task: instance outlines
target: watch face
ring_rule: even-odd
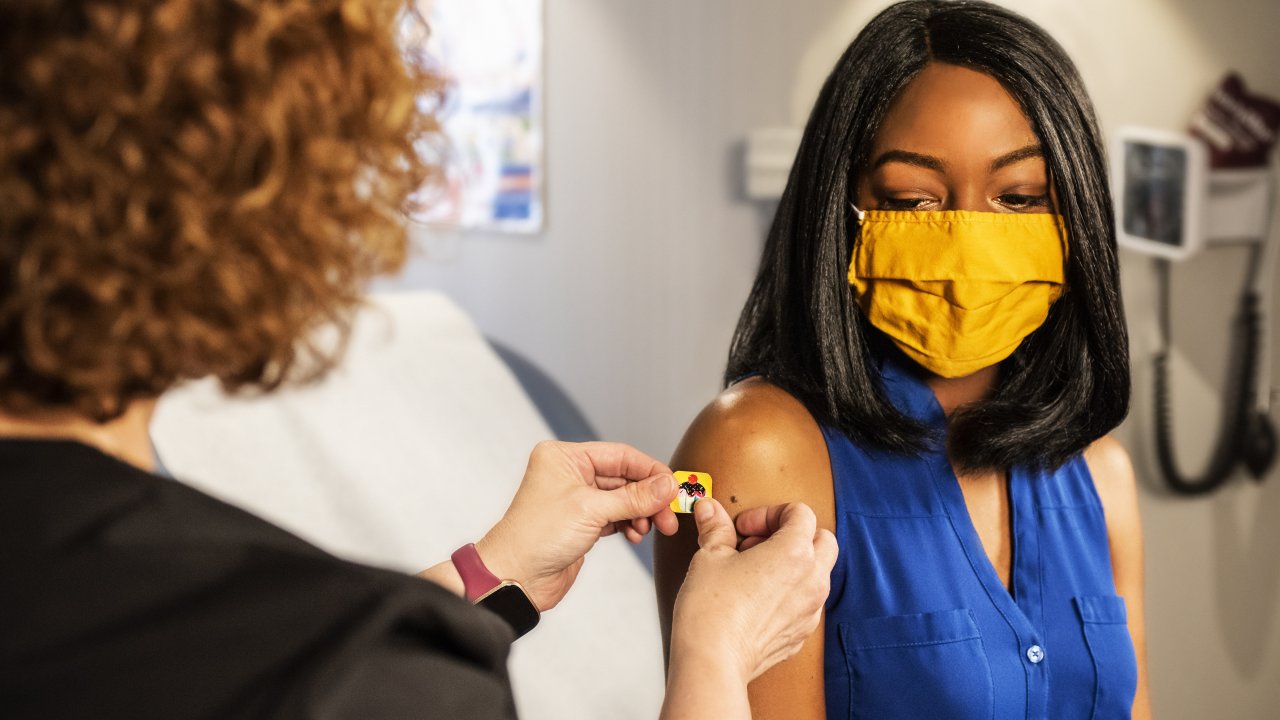
[[[517,583],[506,581],[477,600],[476,604],[496,613],[511,625],[517,637],[522,636],[538,624],[540,615],[536,607]]]

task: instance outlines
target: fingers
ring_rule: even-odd
[[[669,504],[651,518],[654,525],[661,533],[667,536],[675,535],[679,529],[679,523],[677,518],[675,512],[671,510]]]
[[[649,532],[651,524],[650,519],[646,517],[613,523],[613,527],[623,534],[627,541],[632,544],[638,544],[643,541],[644,536]]]
[[[608,442],[591,442],[587,443],[557,443],[561,449],[589,463],[592,475],[637,481],[661,474],[671,474],[671,469],[657,460],[628,445]]]
[[[825,529],[819,529],[814,540],[814,552],[815,562],[821,570],[829,574],[838,558],[838,546],[835,536],[829,531]]]
[[[816,517],[804,503],[788,503],[790,504],[751,508],[740,513],[736,519],[737,532],[744,537],[739,544],[739,551],[745,551],[764,542],[774,535],[781,534],[801,542],[807,540],[813,543],[815,562],[827,573],[834,565],[839,551],[834,536],[829,530],[816,528]]]
[[[656,514],[648,517],[642,517],[625,522],[617,523],[618,529],[624,532],[628,540],[634,543],[639,543],[654,527],[663,534],[669,536],[674,535],[679,529],[679,524],[675,513],[667,505]]]
[[[642,517],[631,520],[629,524],[639,536],[645,535],[650,531],[651,525],[651,521],[649,517]]]
[[[720,635],[742,639],[739,654],[747,681],[799,651],[821,619],[822,608],[830,593],[830,571],[838,554],[833,534],[817,527],[817,518],[809,507],[800,503],[750,509],[738,516],[736,527],[723,506],[711,499],[697,501],[693,509],[699,532],[699,557],[692,563],[681,594],[698,592],[703,587],[719,588],[724,597],[744,602],[741,613],[725,613],[724,617],[737,619],[720,627]],[[748,536],[741,543],[742,552],[726,553],[721,548],[736,548],[739,530]],[[681,601],[678,597],[676,613],[680,613]]]
[[[600,537],[605,537],[617,533],[622,533],[628,542],[635,545],[641,543],[646,535],[655,527],[666,536],[674,535],[678,530],[679,526],[674,513],[669,508],[665,508],[654,516],[639,518],[607,524],[600,532]]]
[[[675,498],[676,484],[673,476],[669,474],[661,474],[636,482],[628,483],[622,487],[607,491],[590,491],[588,500],[601,523],[613,523],[658,515]]]
[[[693,511],[699,534],[699,545],[703,550],[719,546],[735,549],[737,544],[737,535],[734,529],[733,523],[724,507],[717,500],[706,498],[695,503]]]
[[[812,510],[805,503],[795,502],[781,505],[751,508],[740,513],[735,520],[738,533],[749,539],[753,537],[766,538],[780,532],[785,532],[796,536],[812,539],[816,530],[817,520]]]
[[[741,535],[748,538],[755,537],[766,538],[776,531],[780,523],[781,505],[754,507],[743,511],[738,514],[735,521],[737,532]]]
[[[817,529],[817,517],[810,507],[803,503],[793,502],[783,505],[778,517],[779,523],[778,527],[773,533],[773,537],[779,538],[788,537],[808,543],[813,543]]]

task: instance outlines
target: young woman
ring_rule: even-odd
[[[774,668],[749,688],[755,718],[1071,718],[1148,716],[1143,643],[1142,551],[1135,482],[1126,452],[1107,435],[1128,412],[1129,378],[1111,208],[1099,133],[1081,79],[1063,51],[1043,30],[1011,12],[985,3],[913,0],[894,5],[872,20],[843,55],[816,102],[730,352],[725,391],[696,418],[676,452],[673,467],[709,472],[729,510],[802,499],[841,545],[823,624],[796,657]],[[674,537],[658,539],[656,566],[661,617],[668,629],[671,604],[695,545],[687,527]]]

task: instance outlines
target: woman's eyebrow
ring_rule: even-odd
[[[877,157],[872,166],[874,170],[889,162],[900,162],[940,172],[944,172],[946,168],[946,163],[938,157],[897,149],[893,149],[884,152]]]
[[[992,162],[990,170],[994,172],[1000,169],[1024,160],[1032,158],[1043,157],[1043,152],[1040,144],[1031,144],[1000,156]]]

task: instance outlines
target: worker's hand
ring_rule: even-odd
[[[519,580],[540,610],[549,610],[561,600],[575,580],[585,555],[600,537],[620,531],[636,543],[654,526],[667,535],[675,534],[678,524],[669,504],[675,497],[677,486],[669,467],[626,445],[611,443],[583,443],[543,442],[533,450],[523,481],[502,520],[476,545],[481,559],[498,578]]]
[[[738,672],[744,685],[777,663],[795,654],[818,624],[824,602],[828,596],[831,570],[837,557],[837,541],[829,531],[817,528],[816,517],[807,505],[798,503],[748,510],[738,516],[737,529],[721,504],[709,498],[693,505],[698,528],[700,550],[693,556],[687,576],[675,602],[671,639],[671,673],[679,673],[688,668],[706,668],[710,664]],[[738,532],[747,538],[738,550]]]

